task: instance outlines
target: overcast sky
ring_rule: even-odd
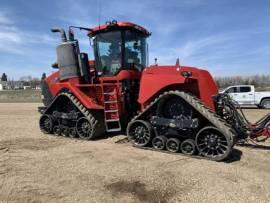
[[[264,0],[257,1],[253,0],[172,0],[165,1],[161,0],[61,0],[0,0],[0,73],[6,72],[9,78],[17,79],[21,76],[30,75],[40,77],[43,71],[48,74],[53,70],[49,67],[55,60],[55,47],[59,41],[59,36],[49,32],[49,28],[58,26],[66,28],[70,25],[93,27],[108,20],[129,21],[139,24],[151,31],[152,35],[149,39],[150,64],[154,63],[154,58],[158,57],[158,64],[174,64],[178,56],[182,65],[187,65],[201,67],[208,70],[215,76],[263,74],[270,74],[270,1]],[[80,32],[79,36],[82,49],[92,55],[92,49],[84,32]]]

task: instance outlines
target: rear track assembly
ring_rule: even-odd
[[[51,104],[43,112],[43,114],[40,119],[40,127],[43,132],[49,134],[68,136],[72,138],[79,136],[82,139],[90,140],[96,138],[104,133],[104,127],[102,121],[96,119],[89,110],[86,109],[75,96],[67,92],[65,92],[57,95]],[[79,115],[79,118],[76,119],[75,113],[73,108],[71,112],[61,112],[53,111],[55,103],[63,98],[67,99],[73,104]],[[65,119],[61,119],[61,115],[63,118],[70,116],[70,120],[77,124],[71,126],[64,123]]]

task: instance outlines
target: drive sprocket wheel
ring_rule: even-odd
[[[140,120],[137,120],[133,121],[128,124],[127,131],[128,138],[134,145],[142,147],[147,146],[150,142],[151,144],[152,139],[154,136],[154,131],[150,123],[146,121]]]
[[[167,137],[163,136],[157,136],[153,138],[152,143],[153,148],[160,150],[161,150],[165,149],[167,141]]]
[[[230,154],[232,149],[232,145],[231,140],[226,137],[220,130],[216,128],[211,126],[208,126],[203,128],[197,133],[195,142],[198,150],[201,155],[209,159],[216,161],[220,161],[224,159]]]
[[[45,114],[43,115],[42,115],[39,121],[39,125],[42,132],[48,134],[52,133],[53,127],[53,120],[51,116],[46,114]]]
[[[163,99],[158,103],[157,110],[157,115],[161,117],[164,117],[170,119],[175,119],[185,117],[191,117],[192,115],[192,110],[191,106],[184,101],[184,100],[179,97],[175,96],[170,96],[168,97]]]
[[[92,123],[85,117],[83,117],[79,119],[76,124],[76,129],[77,133],[80,138],[85,140],[89,140],[93,139],[94,135],[94,127]]]
[[[194,140],[190,139],[187,139],[183,141],[180,146],[181,152],[184,154],[190,155],[194,155],[196,152],[196,145]]]
[[[180,147],[180,140],[179,140],[176,138],[169,138],[167,141],[166,145],[166,149],[170,152],[171,152],[175,153],[179,151]]]

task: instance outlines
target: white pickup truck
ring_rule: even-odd
[[[265,108],[270,109],[270,92],[255,92],[255,87],[251,85],[238,85],[234,86],[230,86],[225,89],[219,93],[225,93],[229,94],[232,98],[232,99],[236,101],[241,105],[256,105],[260,108]]]

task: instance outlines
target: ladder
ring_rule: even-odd
[[[106,130],[106,132],[114,132],[121,131],[120,115],[119,114],[118,102],[117,85],[115,84],[109,84],[103,83],[103,91],[104,111],[104,118]]]

